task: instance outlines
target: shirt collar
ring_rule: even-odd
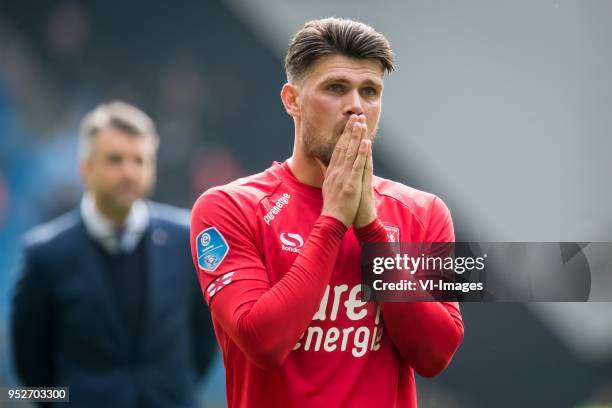
[[[94,198],[91,193],[85,193],[81,201],[80,210],[86,229],[92,238],[102,245],[109,253],[114,254],[121,252],[131,252],[135,248],[149,224],[149,212],[146,203],[142,200],[137,200],[132,206],[123,226],[121,238],[119,239],[115,225],[96,208]]]

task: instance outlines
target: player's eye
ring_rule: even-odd
[[[342,93],[344,89],[344,88],[342,85],[338,84],[332,84],[328,86],[328,90],[334,93]]]
[[[367,87],[362,89],[362,94],[367,97],[372,97],[376,96],[378,92],[377,91],[374,87]]]

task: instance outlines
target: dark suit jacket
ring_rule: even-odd
[[[71,406],[96,407],[176,407],[193,406],[196,383],[204,374],[213,356],[216,346],[209,313],[202,296],[190,254],[188,212],[159,204],[148,203],[151,217],[148,229],[143,236],[147,258],[147,280],[145,316],[136,353],[130,346],[129,331],[119,312],[97,244],[88,234],[78,210],[38,227],[26,236],[24,259],[14,291],[11,324],[15,368],[26,386],[69,386]]]

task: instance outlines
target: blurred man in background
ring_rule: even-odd
[[[205,297],[210,307],[227,371],[227,396],[230,407],[309,407],[313,406],[348,407],[416,407],[416,389],[413,371],[430,378],[447,367],[463,338],[463,321],[456,302],[364,303],[360,274],[360,244],[371,242],[454,242],[454,230],[449,210],[438,197],[373,175],[372,146],[380,117],[384,73],[394,69],[393,56],[387,39],[368,25],[349,20],[332,18],[308,22],[292,39],[285,61],[288,81],[281,90],[282,103],[295,124],[293,156],[283,163],[275,163],[264,172],[206,192],[195,202],[191,224],[191,251]]]
[[[14,291],[11,324],[15,369],[25,386],[69,386],[72,406],[103,407],[195,406],[195,387],[208,368],[215,350],[213,333],[209,315],[194,277],[188,249],[188,211],[146,201],[144,197],[153,189],[159,140],[154,124],[145,113],[126,103],[113,102],[96,107],[82,122],[79,144],[80,172],[86,191],[77,209],[31,231],[26,237],[23,263]]]

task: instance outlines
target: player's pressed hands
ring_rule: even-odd
[[[377,218],[377,214],[374,196],[373,185],[373,169],[372,146],[371,141],[368,146],[367,156],[363,174],[360,203],[353,225],[358,229],[366,226],[373,222]],[[367,128],[364,129],[365,134],[367,134]],[[366,126],[364,122],[363,126]]]
[[[365,118],[360,119],[360,115],[351,115],[336,145],[325,174],[325,178],[322,188],[324,202],[323,206],[322,215],[334,217],[342,222],[348,227],[354,222],[361,200],[364,170],[366,165],[368,153],[371,149],[371,142],[365,138],[366,126],[363,122]]]

